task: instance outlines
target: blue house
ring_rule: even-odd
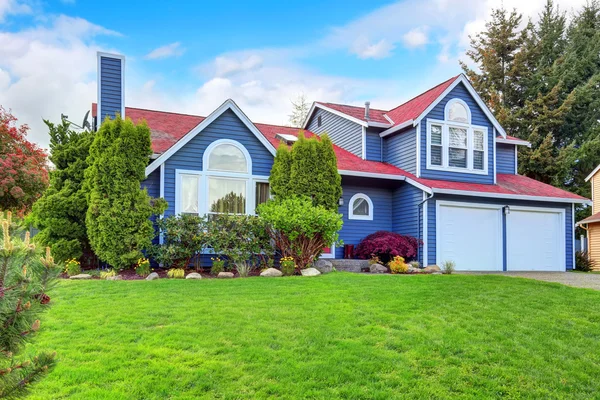
[[[454,260],[458,270],[510,271],[515,270],[562,271],[574,269],[574,204],[590,202],[585,198],[517,174],[518,146],[531,146],[528,142],[507,135],[464,75],[458,75],[390,110],[372,109],[367,101],[363,107],[316,102],[312,106],[303,127],[307,136],[328,133],[333,142],[342,179],[343,193],[339,208],[344,223],[340,235],[345,244],[357,244],[367,235],[379,230],[386,230],[423,239],[418,259],[424,264],[438,264],[445,260]],[[226,211],[252,214],[258,205],[269,198],[268,179],[276,148],[281,141],[291,144],[297,139],[298,129],[252,122],[232,100],[228,100],[206,117],[133,108],[125,106],[124,85],[125,60],[122,56],[98,53],[98,104],[92,107],[97,122],[119,113],[135,121],[146,120],[151,130],[154,153],[146,170],[147,179],[143,184],[152,196],[165,198],[170,203],[165,215],[188,213],[209,214],[225,211],[216,208],[217,200],[232,192],[244,197],[245,203],[232,206]],[[344,249],[332,247],[323,258],[342,258]]]

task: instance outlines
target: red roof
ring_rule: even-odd
[[[365,117],[365,108],[357,106],[344,105],[332,103],[325,103],[317,102],[317,103],[352,117],[366,122],[370,121],[375,122],[391,125],[390,121],[384,117],[386,111],[384,110],[369,108],[369,117],[368,121]]]
[[[597,213],[592,215],[588,217],[583,220],[578,222],[577,225],[584,224],[599,222],[600,222],[600,212]]]

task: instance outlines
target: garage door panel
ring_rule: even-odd
[[[437,227],[438,263],[448,260],[456,262],[456,270],[502,270],[502,229],[501,210],[497,207],[484,206],[480,207],[467,204],[447,204],[441,203],[438,208]]]
[[[564,215],[561,211],[549,210],[533,210],[525,209],[521,210],[512,208],[507,218],[507,269],[515,271],[565,271],[565,250]]]

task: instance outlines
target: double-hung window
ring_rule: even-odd
[[[459,172],[487,174],[487,144],[488,140],[486,127],[472,125],[470,110],[465,102],[459,99],[453,99],[448,102],[445,109],[445,120],[439,120],[427,119],[427,169],[447,170]]]

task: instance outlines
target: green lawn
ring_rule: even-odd
[[[497,276],[440,275],[420,276],[382,276],[336,273],[314,278],[255,278],[228,280],[86,281],[64,281],[53,293],[54,306],[42,320],[42,327],[34,347],[56,350],[60,362],[48,377],[36,386],[30,398],[51,399],[277,398],[500,398],[593,398],[600,389],[600,292],[529,280]]]

